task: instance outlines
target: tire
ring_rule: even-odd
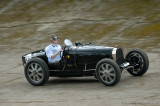
[[[43,60],[39,58],[33,58],[29,60],[25,66],[25,67],[24,71],[25,75],[26,78],[29,83],[35,86],[41,86],[45,84],[45,82],[46,84],[49,78],[49,70],[47,65],[44,60]]]
[[[126,56],[126,61],[130,63],[131,66],[134,66],[134,69],[129,69],[127,70],[131,75],[136,76],[141,76],[145,73],[146,73],[149,67],[149,61],[148,57],[146,53],[140,49],[134,49],[130,51],[129,51]],[[138,65],[135,65],[136,64]]]
[[[103,59],[99,61],[96,66],[96,75],[99,81],[103,84],[107,86],[113,86],[117,84],[120,80],[121,76],[121,71],[117,63],[110,59]]]
[[[94,73],[93,75],[95,79],[98,79],[96,74]]]

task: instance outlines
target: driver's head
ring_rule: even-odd
[[[58,43],[58,37],[54,34],[53,33],[50,37],[50,39],[51,43],[56,44]]]

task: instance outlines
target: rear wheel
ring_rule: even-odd
[[[132,70],[132,68],[127,70],[131,75],[136,76],[142,76],[145,72],[146,74],[147,69],[148,71],[149,64],[149,60],[147,54],[143,51],[139,49],[136,49],[129,51],[126,56],[126,61],[130,63],[130,65],[134,67]]]
[[[111,86],[115,85],[120,81],[121,75],[121,71],[117,63],[110,59],[103,59],[97,63],[96,70],[96,75],[99,81],[105,85],[107,86]]]
[[[30,60],[29,61],[25,66],[25,76],[29,83],[35,86],[39,86],[43,85],[48,81],[49,77],[49,70],[47,65],[42,59],[38,58],[34,58]]]

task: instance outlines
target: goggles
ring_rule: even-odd
[[[55,38],[51,38],[50,40],[58,40],[58,37],[53,37]]]

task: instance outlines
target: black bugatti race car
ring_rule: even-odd
[[[51,65],[48,63],[48,59],[45,52],[45,49],[43,49],[23,55],[22,58],[24,69],[25,76],[29,83],[36,86],[44,85],[48,80],[50,76],[57,77],[76,77],[89,76],[93,76],[99,80],[102,83],[107,86],[111,86],[115,85],[119,82],[121,78],[121,74],[123,70],[127,70],[131,75],[136,76],[142,76],[148,69],[149,65],[149,61],[148,57],[146,53],[139,49],[134,49],[128,52],[124,58],[123,50],[119,47],[115,47],[97,46],[90,43],[84,44],[77,42],[74,45],[70,40],[66,39],[64,42],[66,46],[63,46],[63,54],[60,61],[60,64],[55,65]]]

